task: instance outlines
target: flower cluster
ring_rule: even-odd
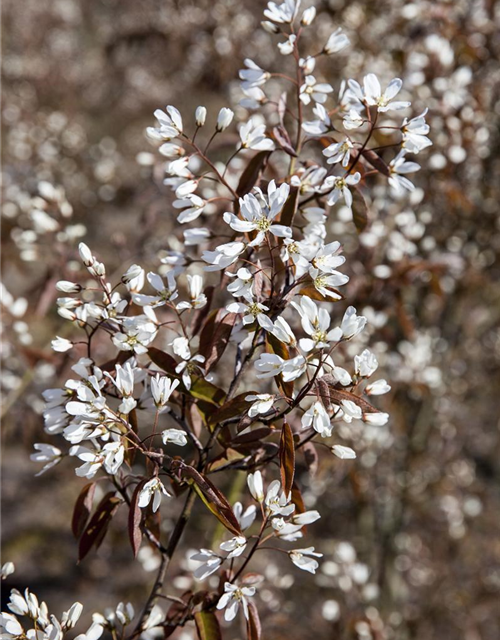
[[[424,113],[395,125],[395,113],[410,108],[410,102],[395,99],[402,89],[402,80],[393,78],[384,89],[371,72],[360,83],[351,79],[335,89],[315,76],[317,58],[344,55],[350,39],[338,28],[315,56],[302,52],[302,31],[314,24],[315,8],[306,9],[299,18],[300,0],[287,0],[280,6],[271,1],[264,13],[266,31],[280,36],[279,53],[292,59],[296,77],[268,72],[249,59],[240,73],[243,110],[253,114],[239,124],[236,146],[224,163],[210,153],[218,137],[233,126],[234,112],[224,106],[216,116],[200,105],[189,120],[172,105],[154,111],[156,122],[146,133],[166,161],[164,185],[174,193],[173,204],[185,240],[165,250],[160,261],[149,270],[138,264],[126,264],[118,277],[108,275],[107,267],[84,242],[79,245],[82,277],[56,282],[58,314],[70,324],[68,331],[52,340],[52,350],[74,356],[71,375],[62,388],[45,390],[45,432],[67,445],[37,444],[32,460],[44,463],[43,472],[68,457],[74,460],[76,475],[91,480],[84,490],[85,503],[93,506],[96,478],[108,481],[109,489],[79,532],[79,559],[100,543],[116,510],[128,508],[132,549],[137,554],[144,536],[163,558],[158,579],[137,626],[138,633],[150,627],[152,612],[167,565],[179,542],[197,496],[232,536],[214,550],[203,548],[193,555],[195,579],[204,580],[217,573],[223,579],[223,590],[181,600],[182,624],[203,612],[218,625],[215,610],[224,608],[226,621],[234,620],[240,606],[250,626],[259,614],[252,600],[261,579],[244,571],[252,558],[271,539],[298,569],[315,574],[322,554],[313,547],[286,548],[280,545],[296,542],[321,514],[305,508],[295,473],[295,457],[303,448],[324,446],[341,460],[356,458],[355,450],[338,439],[352,423],[368,429],[385,426],[390,416],[373,404],[373,398],[391,391],[385,379],[371,379],[379,367],[375,353],[357,342],[369,320],[343,301],[349,297],[349,264],[339,240],[328,237],[327,220],[337,203],[363,208],[371,177],[380,176],[398,198],[415,188],[406,175],[420,169],[406,154],[417,154],[430,144]],[[256,505],[231,504],[214,480],[216,472],[246,471],[249,490]],[[161,515],[161,502],[186,491],[188,499],[165,547],[150,522]],[[400,139],[385,146],[396,151],[388,162],[370,142],[376,130],[393,138],[396,129]],[[101,628],[134,616],[124,608],[94,624]],[[273,462],[279,462],[280,477],[263,486]],[[280,82],[291,84],[293,97],[272,93]],[[97,363],[96,347],[111,354],[108,361]],[[177,624],[168,614],[158,625]],[[95,627],[85,635],[91,640],[97,638]],[[259,531],[250,533],[260,515]]]

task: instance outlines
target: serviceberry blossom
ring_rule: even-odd
[[[52,341],[54,370],[69,370],[58,387],[43,391],[45,434],[55,444],[37,443],[30,459],[46,472],[59,464],[70,464],[84,485],[75,513],[89,516],[73,520],[79,531],[79,558],[94,552],[106,534],[126,524],[133,553],[156,577],[129,636],[123,630],[136,615],[128,603],[93,616],[94,624],[76,640],[98,640],[104,630],[115,638],[149,637],[206,621],[220,638],[218,608],[231,623],[241,606],[250,630],[259,627],[255,585],[270,578],[255,574],[254,553],[278,554],[285,572],[287,556],[298,569],[315,574],[321,554],[302,540],[330,501],[317,501],[318,510],[303,510],[311,503],[304,461],[312,468],[324,464],[325,456],[340,469],[358,464],[353,446],[364,455],[368,440],[390,432],[389,414],[382,410],[392,386],[385,378],[371,379],[378,368],[377,354],[385,353],[380,366],[392,361],[375,335],[382,324],[363,301],[366,278],[382,280],[380,266],[392,273],[389,290],[397,285],[397,259],[378,250],[385,217],[393,215],[414,186],[406,176],[421,168],[409,158],[431,146],[427,108],[418,115],[398,116],[411,103],[396,100],[403,82],[395,77],[384,90],[375,74],[339,82],[332,58],[346,49],[350,40],[339,26],[326,40],[318,38],[316,8],[309,5],[300,16],[300,0],[268,3],[264,13],[262,47],[275,35],[274,56],[266,52],[240,66],[241,105],[219,109],[213,129],[207,128],[207,108],[200,106],[183,115],[172,105],[157,110],[144,142],[153,148],[138,162],[153,169],[149,178],[161,192],[169,233],[140,237],[141,246],[122,249],[127,261],[119,268],[106,264],[84,243],[57,253],[69,262],[55,279],[57,318],[65,324]],[[61,640],[82,613],[78,602],[58,621],[30,592],[14,592],[0,623],[7,640]],[[63,192],[46,184],[31,206],[34,233],[59,233],[61,219],[49,216],[51,197],[68,213]],[[194,531],[205,538],[186,557],[181,581],[176,579],[177,553]],[[28,300],[16,299],[2,287],[2,305],[17,323],[26,311]],[[167,614],[159,604],[163,584],[185,590],[167,598],[175,600]],[[352,263],[353,234],[358,231],[362,250]],[[321,469],[321,483],[327,491],[330,474]],[[169,496],[168,522],[159,506]],[[194,512],[202,524],[189,532]],[[246,475],[247,489],[236,478],[242,471]],[[370,256],[363,276],[363,253]],[[364,68],[363,60],[357,58],[353,67]],[[15,616],[27,616],[30,628]]]
[[[224,585],[224,593],[219,600],[217,604],[217,610],[225,609],[224,616],[225,620],[229,622],[235,618],[241,605],[245,617],[247,620],[249,616],[248,609],[248,604],[247,599],[255,594],[255,587],[239,587],[233,584],[226,582]]]

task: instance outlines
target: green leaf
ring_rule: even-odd
[[[199,611],[194,614],[197,632],[199,640],[222,640],[222,635],[219,622],[214,612],[208,611]]]
[[[209,382],[203,378],[198,378],[193,380],[191,388],[188,393],[193,397],[200,400],[205,401],[218,406],[222,405],[226,397],[226,393],[223,390]]]

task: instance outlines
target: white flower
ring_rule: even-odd
[[[357,316],[355,307],[349,306],[346,311],[342,319],[341,328],[344,339],[349,339],[359,334],[364,328],[367,322],[367,318],[363,316]]]
[[[2,632],[2,637],[6,639],[11,638],[23,637],[25,633],[21,625],[15,616],[9,613],[3,613],[3,611],[0,615],[0,629]]]
[[[269,486],[264,501],[267,513],[272,516],[289,516],[295,511],[295,505],[290,502],[290,496],[287,497],[283,491],[281,491],[281,484],[279,480],[274,480]]]
[[[348,400],[341,400],[342,418],[347,423],[351,423],[353,419],[362,419],[362,412],[361,408],[357,404],[352,401]]]
[[[375,74],[371,73],[364,77],[363,85],[364,87],[364,96],[366,104],[370,106],[377,106],[378,112],[385,112],[389,110],[400,110],[409,107],[411,103],[400,101],[390,102],[400,92],[402,85],[402,80],[398,78],[393,78],[383,93],[379,81]]]
[[[200,127],[204,126],[206,119],[207,111],[206,107],[202,106],[198,106],[196,109],[195,114],[195,121],[197,126]]]
[[[243,81],[241,86],[243,90],[253,89],[262,85],[270,78],[270,73],[265,71],[262,69],[250,59],[245,59],[244,63],[247,68],[239,71],[239,78]]]
[[[282,55],[289,55],[293,52],[295,44],[296,39],[296,35],[295,34],[291,34],[286,41],[277,45]]]
[[[342,247],[338,241],[334,241],[319,248],[311,262],[314,267],[319,270],[331,274],[342,275],[335,269],[345,263],[345,257],[341,255]]]
[[[197,580],[203,580],[217,571],[222,563],[222,559],[209,549],[202,549],[190,557],[190,559],[202,563],[199,567],[197,567],[193,574]]]
[[[217,608],[219,610],[226,608],[224,615],[226,621],[231,621],[236,617],[240,604],[242,605],[244,615],[247,620],[249,619],[247,598],[253,596],[255,593],[255,587],[238,587],[230,583],[226,582],[224,586],[224,590],[225,592],[218,601]]]
[[[315,18],[316,16],[316,8],[313,6],[305,10],[304,11],[301,18],[301,24],[304,26],[310,26]]]
[[[345,284],[349,281],[349,277],[339,272],[335,271],[332,273],[326,274],[322,273],[317,269],[310,267],[309,272],[314,286],[324,297],[330,297],[337,300],[342,298],[334,289]]]
[[[272,223],[281,211],[288,197],[290,189],[289,185],[284,183],[278,189],[273,179],[268,186],[268,203],[259,189],[255,189],[259,198],[252,194],[248,194],[239,199],[240,209],[243,220],[230,212],[225,212],[223,217],[225,222],[235,231],[246,233],[257,231],[256,237],[248,246],[258,246],[264,241],[267,231],[278,237],[291,237],[292,231],[289,227]]]
[[[389,418],[389,413],[377,412],[375,413],[364,413],[363,418],[364,422],[374,426],[383,426],[388,422]]]
[[[247,539],[243,536],[234,536],[231,540],[224,542],[220,544],[220,548],[224,551],[229,552],[227,558],[232,558],[240,556],[244,551],[247,545]]]
[[[6,579],[7,577],[15,572],[15,567],[13,563],[11,562],[7,562],[2,565],[0,572],[1,576],[1,579]]]
[[[220,109],[217,119],[216,130],[220,132],[224,131],[230,125],[234,117],[234,113],[231,109],[223,107],[225,108]]]
[[[327,164],[335,164],[341,161],[342,167],[347,167],[349,163],[351,150],[353,149],[353,145],[350,140],[346,138],[343,142],[334,143],[325,148],[322,152],[327,158]]]
[[[285,361],[279,355],[267,353],[262,353],[259,358],[253,363],[257,371],[256,377],[260,379],[270,378],[276,376],[282,372],[283,366]]]
[[[302,512],[303,513],[292,515],[292,522],[293,524],[302,526],[312,524],[322,517],[319,512],[315,510],[310,511]]]
[[[307,121],[302,124],[302,128],[308,135],[316,137],[320,136],[331,129],[331,121],[327,111],[322,104],[317,103],[313,109],[313,113],[317,116],[317,119],[312,121]]]
[[[252,406],[248,409],[248,415],[251,417],[255,417],[256,415],[263,414],[267,413],[272,407],[274,402],[275,396],[270,394],[258,394],[256,395],[250,395],[245,397],[245,401],[253,402]]]
[[[89,628],[85,634],[79,634],[74,640],[98,640],[101,636],[105,628],[98,622],[94,621]]]
[[[286,0],[282,4],[278,5],[274,2],[269,2],[267,7],[264,11],[264,16],[269,20],[275,23],[282,24],[287,24],[292,23],[298,13],[301,2],[301,0]]]
[[[387,382],[385,379],[380,379],[373,382],[366,387],[365,392],[369,395],[382,395],[387,393],[391,390],[391,386]]]
[[[203,287],[203,278],[199,275],[187,275],[188,285],[190,300],[178,303],[176,308],[179,310],[188,309],[201,309],[207,302],[206,294],[202,293]]]
[[[343,118],[343,125],[345,129],[349,130],[356,129],[362,126],[364,123],[363,119],[359,112],[351,108],[347,114]]]
[[[128,290],[132,292],[137,292],[141,291],[144,285],[145,275],[144,269],[139,265],[134,264],[130,266],[126,273],[122,277],[122,282],[126,285]]]
[[[122,444],[118,441],[105,444],[101,450],[91,450],[84,447],[77,446],[70,449],[70,455],[75,455],[85,463],[74,471],[77,476],[92,479],[103,465],[108,474],[115,475],[123,462],[125,450]]]
[[[266,128],[265,124],[261,124],[254,118],[250,118],[247,123],[242,124],[239,129],[239,133],[241,140],[241,147],[243,148],[257,150],[273,150],[275,146],[273,141],[265,135]]]
[[[356,459],[356,453],[352,448],[340,445],[334,445],[331,449],[334,454],[341,459]]]
[[[313,547],[302,549],[295,549],[288,552],[293,564],[299,568],[314,574],[319,566],[318,562],[313,558],[318,557],[323,557],[323,554],[315,552]]]
[[[282,377],[285,382],[293,381],[302,375],[306,371],[307,362],[301,354],[291,359],[284,361],[282,371]]]
[[[69,281],[61,280],[56,283],[56,289],[61,292],[66,293],[78,293],[82,290],[82,286],[78,284]]]
[[[390,162],[389,166],[390,176],[388,179],[389,184],[397,197],[400,197],[404,195],[405,190],[411,191],[415,188],[413,184],[404,174],[411,173],[420,170],[420,165],[414,162],[407,161],[405,155],[408,149],[401,149],[397,156]]]
[[[179,446],[183,446],[187,445],[187,437],[185,432],[178,429],[173,428],[162,431],[162,440],[164,444],[171,443]]]
[[[211,237],[211,231],[207,228],[201,227],[203,228],[188,229],[183,232],[184,238],[184,242],[185,246],[195,246],[200,244],[207,240]]]
[[[155,140],[169,140],[178,136],[183,130],[182,118],[180,112],[174,107],[170,105],[166,107],[167,114],[160,109],[155,110],[154,115],[159,125],[158,127],[148,127],[146,130],[148,136]]]
[[[75,602],[70,608],[67,612],[64,612],[61,618],[62,626],[67,630],[74,628],[80,618],[81,614],[83,610],[83,606],[80,602]]]
[[[401,130],[403,134],[403,148],[412,153],[418,154],[422,150],[432,145],[432,141],[427,136],[430,130],[429,126],[425,121],[425,117],[428,111],[427,107],[420,115],[409,120],[405,118],[402,125]]]
[[[267,318],[263,312],[269,310],[269,308],[262,304],[258,303],[251,299],[246,302],[248,303],[236,302],[230,303],[226,308],[228,312],[237,314],[240,313],[245,314],[243,318],[243,325],[253,324],[256,320],[262,327],[264,322],[265,324]]]
[[[282,316],[279,316],[274,323],[266,316],[264,321],[261,321],[260,324],[264,329],[276,337],[278,340],[295,348],[297,344],[296,338],[290,326]]]
[[[250,473],[247,477],[247,481],[248,487],[253,498],[259,502],[264,502],[264,496],[263,483],[262,476],[260,471],[256,471],[254,474]]]
[[[68,351],[73,347],[73,343],[69,340],[56,336],[57,338],[51,341],[51,346],[54,351],[63,353]]]
[[[235,278],[235,280],[227,286],[227,290],[235,297],[244,297],[249,300],[253,298],[253,274],[248,269],[243,267],[237,270],[236,274],[229,272],[225,273],[228,277]]]
[[[323,348],[328,346],[329,341],[336,341],[340,340],[341,336],[339,329],[335,328],[329,332],[330,320],[330,313],[324,308],[318,308],[315,302],[307,296],[301,296],[299,305],[293,301],[291,303],[301,316],[301,323],[304,330],[311,338],[304,338],[299,341],[300,348],[304,351],[308,352],[316,348]]]
[[[89,248],[85,243],[81,242],[78,247],[80,258],[85,266],[88,267],[92,265],[95,261],[95,259],[91,252]]]
[[[257,511],[256,506],[252,504],[243,512],[243,507],[240,502],[236,502],[233,506],[233,512],[239,524],[242,531],[248,529],[253,523],[255,519]]]
[[[152,508],[153,512],[156,512],[160,506],[163,494],[168,497],[172,497],[165,488],[162,482],[157,478],[153,478],[146,483],[140,492],[139,496],[138,505],[141,508],[146,508],[153,499],[153,504]]]
[[[46,463],[42,469],[36,475],[40,475],[60,462],[62,454],[61,450],[50,444],[34,443],[34,448],[37,452],[30,455],[30,459],[35,462],[44,462]]]
[[[162,376],[158,373],[155,377],[151,378],[151,391],[155,404],[158,408],[163,407],[169,400],[171,395],[179,384],[179,380],[172,380],[166,376]]]
[[[169,142],[165,142],[160,146],[158,150],[161,155],[170,159],[174,158],[178,158],[184,156],[186,152],[185,152],[184,148],[176,144]]]
[[[210,265],[205,267],[204,266],[205,271],[216,271],[223,270],[235,262],[236,262],[239,256],[246,248],[244,242],[231,242],[219,246],[213,251],[204,251],[201,258]]]
[[[331,55],[339,52],[350,44],[349,38],[343,33],[341,28],[338,28],[335,32],[331,34],[326,44],[323,49],[323,52],[327,55]]]
[[[330,84],[324,83],[318,83],[313,75],[306,75],[304,84],[300,88],[300,100],[306,105],[310,103],[312,98],[315,102],[323,104],[327,99],[327,94],[333,92],[333,88]]]
[[[374,354],[367,349],[365,349],[360,355],[356,355],[354,359],[355,367],[355,373],[361,377],[370,377],[376,370],[378,366],[378,362]]]
[[[336,204],[343,195],[347,207],[351,208],[353,200],[352,195],[348,187],[358,184],[361,178],[361,174],[357,172],[346,177],[338,177],[330,176],[325,180],[324,185],[328,190],[333,189],[327,201],[330,206]]]
[[[151,306],[154,308],[162,306],[169,302],[171,302],[178,297],[177,286],[175,280],[175,276],[173,271],[169,271],[166,276],[167,280],[167,286],[161,276],[153,272],[149,272],[147,275],[147,279],[150,285],[157,291],[157,295],[153,296],[136,293],[132,293],[132,301],[140,306]]]
[[[183,210],[176,219],[181,225],[196,220],[203,212],[207,204],[207,203],[204,199],[193,193],[188,193],[182,198],[174,200],[173,207],[177,209],[183,209]]]
[[[333,427],[329,415],[321,402],[317,401],[303,414],[301,421],[303,428],[308,428],[312,425],[313,429],[323,437],[327,437],[331,435]]]
[[[197,373],[201,375],[201,371],[199,365],[205,363],[205,357],[198,354],[192,356],[187,338],[183,337],[178,337],[172,341],[173,350],[175,354],[182,358],[183,361],[177,365],[175,370],[177,374],[182,374],[182,380],[185,387],[189,390],[191,387],[191,376],[193,373]]]

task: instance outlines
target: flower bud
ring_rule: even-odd
[[[74,628],[78,621],[81,615],[83,609],[83,605],[79,602],[75,602],[71,607],[68,612],[63,615],[64,625],[66,629],[70,629]]]
[[[261,24],[262,28],[269,33],[273,34],[277,34],[280,33],[280,29],[278,26],[271,22],[267,21],[262,21]]]
[[[91,266],[94,262],[94,258],[89,248],[85,243],[81,242],[78,248],[81,259],[85,266]]]
[[[341,28],[338,28],[335,32],[331,34],[323,50],[326,55],[331,55],[339,52],[351,43],[349,39],[344,33],[343,35]]]
[[[78,293],[82,290],[82,286],[78,284],[69,281],[61,280],[56,283],[56,289],[61,292],[66,293]]]
[[[304,11],[302,16],[301,21],[302,26],[308,26],[312,23],[316,16],[316,8],[313,6]]]
[[[220,132],[224,131],[231,123],[233,119],[234,115],[233,111],[228,108],[222,108],[219,112],[217,120],[216,129],[219,133]]]
[[[206,107],[202,106],[198,106],[195,112],[195,118],[196,124],[199,128],[200,127],[204,126],[206,119],[207,111]]]

